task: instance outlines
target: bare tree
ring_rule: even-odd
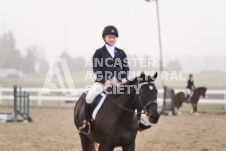
[[[176,60],[170,60],[167,65],[166,68],[166,69],[168,72],[177,71],[182,71],[182,67],[179,62],[179,61],[175,59]]]
[[[22,68],[24,72],[29,74],[34,73],[36,72],[35,67],[36,64],[38,60],[38,52],[36,47],[34,46],[29,48],[28,48],[26,52],[26,56],[23,59],[22,64]]]
[[[4,33],[0,38],[0,68],[12,68],[16,69],[21,70],[21,56],[20,52],[16,47],[16,41],[12,32],[11,31],[7,33]]]

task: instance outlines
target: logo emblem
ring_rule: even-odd
[[[111,30],[111,32],[114,32],[114,30]]]

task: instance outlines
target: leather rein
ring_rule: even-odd
[[[158,101],[154,100],[149,101],[146,105],[143,105],[142,101],[143,102],[140,96],[140,94],[138,94],[139,100],[140,105],[142,106],[142,110],[143,110],[145,111],[146,107],[150,105],[151,104],[157,104],[157,102]],[[131,109],[125,107],[121,105],[116,101],[114,101],[115,104],[122,109],[127,111],[130,112],[139,114],[143,114],[143,112],[141,111],[142,112],[138,112],[137,110],[137,112]],[[144,83],[140,83],[138,84],[139,90],[140,92],[141,87],[144,85],[151,83],[152,82],[142,82]],[[136,100],[135,98],[133,102],[132,103],[133,105]]]

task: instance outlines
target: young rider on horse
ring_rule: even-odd
[[[193,94],[193,92],[195,88],[193,79],[193,75],[191,74],[190,73],[188,83],[186,89],[187,93],[186,102],[189,102],[189,100]]]
[[[85,110],[85,120],[83,126],[79,128],[79,131],[87,134],[90,128],[90,123],[92,114],[91,111],[92,104],[96,96],[100,94],[104,90],[108,87],[114,84],[126,83],[127,81],[129,69],[127,59],[127,57],[124,51],[116,47],[114,47],[118,37],[118,33],[117,29],[113,26],[108,26],[104,28],[102,36],[104,41],[105,41],[105,45],[94,53],[93,60],[93,70],[97,77],[95,83],[93,84],[86,97]],[[144,130],[151,127],[150,125],[143,124],[140,120],[141,114],[137,114],[137,117],[139,121],[139,126],[140,130]],[[95,90],[99,89],[98,92]]]

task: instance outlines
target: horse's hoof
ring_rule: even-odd
[[[190,113],[192,114],[193,112],[191,109]]]
[[[199,114],[200,113],[196,112],[195,115],[198,116]]]

